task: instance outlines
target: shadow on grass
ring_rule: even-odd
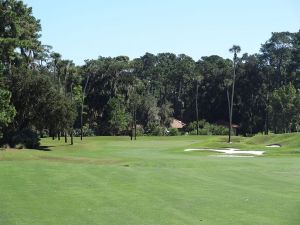
[[[34,150],[45,151],[52,151],[50,148],[55,146],[39,146],[39,147]]]

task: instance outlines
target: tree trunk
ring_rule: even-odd
[[[266,115],[265,118],[266,116],[265,121],[265,135],[268,135],[269,133],[269,121],[268,123],[269,118],[267,117],[269,117],[268,112],[266,112]]]
[[[231,125],[230,127],[231,121],[230,123],[231,118],[230,114],[231,104],[230,102],[229,91],[227,87],[227,94],[228,108],[229,122],[229,128],[228,139],[228,143],[232,142],[231,141]]]
[[[73,139],[73,129],[71,129],[70,135],[71,141],[71,145],[73,145],[74,144]]]
[[[199,117],[198,112],[198,89],[199,87],[198,82],[197,80],[196,87],[196,116],[197,130],[197,135],[199,135],[199,118],[198,115]]]
[[[134,139],[136,140],[137,133],[137,129],[136,118],[136,107],[134,107],[134,132],[135,130],[134,135]]]
[[[133,140],[134,132],[134,109],[132,112],[132,116],[131,129],[131,136],[130,134],[131,142]]]
[[[270,86],[269,75],[268,78],[268,90],[266,102],[267,102],[266,105],[265,114],[266,112],[265,119],[265,135],[268,135],[269,133],[269,113],[267,107],[269,104],[269,98]]]
[[[80,140],[84,139],[83,138],[83,110],[84,102],[84,98],[82,97],[81,109],[80,118]]]
[[[65,143],[67,143],[67,131],[64,132]]]
[[[83,138],[83,130],[81,125],[81,128],[80,131],[81,129],[80,140],[84,139]]]
[[[39,133],[41,138],[44,138],[44,134],[43,131],[40,130]]]
[[[233,66],[233,74],[232,91],[231,96],[230,109],[230,113],[229,117],[230,115],[229,122],[229,136],[228,143],[232,142],[231,141],[231,136],[232,122],[233,106],[234,93],[235,87],[235,82],[236,70],[235,72],[236,68],[236,60],[235,58],[237,57],[234,57]]]
[[[81,108],[80,123],[80,132],[81,130],[80,138],[82,141],[83,137],[83,113],[84,101],[86,90],[90,76],[89,74],[87,77],[87,79],[83,90],[82,97]]]
[[[71,145],[73,145],[73,128],[74,124],[72,124],[71,127],[70,135],[71,141]],[[71,102],[73,102],[73,83],[71,83]]]

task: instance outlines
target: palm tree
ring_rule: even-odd
[[[89,81],[90,75],[89,73],[86,77],[84,88],[82,89],[81,102],[80,120],[80,138],[82,141],[83,137],[83,115],[84,105],[84,101],[86,97],[87,93],[87,86]]]
[[[234,53],[233,62],[233,74],[232,85],[232,89],[231,98],[229,104],[229,134],[228,143],[232,142],[231,141],[231,137],[232,121],[233,103],[234,93],[235,85],[236,71],[236,67],[237,55],[241,50],[240,46],[236,45],[232,45],[234,46],[228,50],[233,53]]]
[[[197,131],[197,135],[199,135],[199,113],[198,104],[199,88],[199,83],[201,82],[202,78],[203,77],[199,74],[197,74],[194,80],[195,80],[196,84],[195,102],[196,104],[195,103],[196,117]]]
[[[52,67],[53,71],[52,71],[54,76],[57,80],[57,89],[60,94],[61,88],[61,73],[60,69],[62,62],[62,58],[61,54],[54,52],[53,51],[50,55],[50,56],[52,60],[50,63],[50,64]]]

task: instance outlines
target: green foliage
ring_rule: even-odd
[[[46,127],[53,131],[57,132],[72,127],[77,115],[77,113],[75,109],[75,105],[70,98],[60,94],[57,94],[55,91],[53,98],[48,100],[50,103],[52,100],[53,104],[48,108],[49,111],[45,114],[47,115],[45,123]]]
[[[261,51],[263,54],[264,58],[271,67],[269,71],[273,75],[272,80],[272,86],[275,88],[279,88],[283,84],[288,84],[289,80],[288,72],[289,68],[288,68],[291,61],[292,54],[294,41],[294,34],[289,32],[273,32],[271,37],[266,43],[262,45]]]
[[[14,117],[16,113],[15,107],[10,104],[11,94],[9,91],[5,90],[0,88],[0,129],[2,125],[3,126],[4,126],[11,122]]]
[[[136,129],[137,136],[143,136],[145,132],[143,127],[141,126],[137,126],[137,131]]]
[[[82,87],[80,85],[76,85],[75,87],[74,85],[72,92],[73,90],[73,98],[74,104],[78,106],[81,105],[82,101],[82,95],[83,95],[82,91]]]
[[[86,137],[90,136],[94,136],[95,134],[94,130],[90,128],[88,124],[84,125],[82,128],[83,132],[83,136],[87,136]],[[74,129],[74,136],[75,136],[79,137],[81,134],[81,130],[79,129]]]
[[[15,73],[11,75],[8,85],[12,93],[12,102],[15,107],[17,112],[15,119],[17,125],[19,126],[14,129],[24,129],[30,127],[35,127],[39,130],[48,129],[55,131],[62,129],[68,128],[72,125],[76,115],[75,109],[72,103],[67,96],[57,92],[50,80],[48,76],[40,74],[35,74],[30,71],[24,74]]]
[[[161,119],[161,124],[164,126],[168,127],[170,123],[172,120],[173,113],[174,111],[170,102],[169,103],[168,101],[161,105],[161,106],[158,114]]]
[[[288,84],[288,85],[280,87],[280,88],[275,90],[272,95],[270,101],[269,109],[270,113],[272,127],[275,133],[281,133],[295,131],[299,131],[300,121],[300,93],[295,88],[292,84]]]
[[[16,64],[23,63],[31,63],[33,60],[33,56],[37,54],[42,50],[40,41],[38,39],[40,36],[39,32],[41,31],[40,21],[35,18],[32,14],[32,8],[26,6],[23,1],[15,0],[0,0],[0,60],[5,66],[9,72],[12,63]],[[17,51],[18,48],[21,51]]]
[[[37,133],[29,129],[26,129],[11,133],[10,132],[11,139],[7,140],[6,140],[11,147],[15,147],[20,149],[21,148],[25,148],[23,147],[30,149],[38,148],[40,144],[39,142],[40,140]]]
[[[169,131],[168,135],[171,136],[176,136],[180,135],[180,133],[177,128],[170,128]]]
[[[161,121],[161,119],[159,115],[160,114],[160,110],[158,106],[157,105],[157,98],[154,98],[156,97],[150,95],[146,95],[143,99],[141,107],[142,112],[143,111],[145,119],[146,125],[148,127],[152,127],[156,125],[160,126],[159,125]]]
[[[227,135],[228,133],[228,128],[224,126],[220,125],[211,124],[204,120],[201,120],[198,122],[199,126],[199,135]],[[197,121],[192,121],[194,122],[189,123],[186,129],[185,130],[191,134],[194,135],[198,134],[197,133]]]
[[[233,54],[233,60],[225,59],[216,55],[201,58],[196,62],[187,55],[177,55],[170,53],[163,53],[155,55],[148,53],[141,57],[131,61],[125,57],[107,58],[101,57],[97,60],[88,61],[83,67],[86,73],[92,74],[90,92],[87,96],[88,118],[91,124],[98,124],[99,129],[110,130],[108,126],[99,126],[107,122],[107,118],[103,112],[108,101],[113,97],[122,96],[129,113],[136,107],[136,121],[148,130],[147,127],[155,127],[153,124],[167,128],[171,117],[178,118],[187,123],[197,120],[197,116],[213,123],[220,121],[228,121],[228,112],[230,112],[232,123],[240,125],[240,132],[245,135],[268,130],[268,117],[266,108],[269,100],[271,91],[290,81],[296,86],[299,82],[297,75],[299,71],[299,32],[295,33],[282,32],[272,34],[271,38],[262,46],[261,54],[249,55],[245,53],[240,59],[237,55],[240,51],[240,47],[235,45],[230,50]],[[224,129],[207,128],[201,133],[211,133],[224,134]],[[280,65],[280,51],[283,55],[283,60]],[[233,80],[233,61],[234,63],[235,75]],[[236,89],[233,94],[233,82]],[[228,110],[228,96],[230,105]]]
[[[211,124],[210,123],[209,130],[212,135],[227,135],[228,133],[228,128],[224,126]]]
[[[113,98],[109,100],[108,104],[109,118],[108,123],[109,121],[110,130],[113,135],[117,135],[124,134],[128,129],[130,117],[128,113],[127,114],[126,109],[122,100],[122,99],[117,98]]]
[[[193,131],[197,129],[197,121],[192,121],[194,122],[190,122],[185,129],[188,133],[189,132]],[[209,123],[207,122],[203,119],[204,120],[200,120],[199,119],[198,124],[199,129],[202,129]]]
[[[145,132],[146,130],[146,134],[156,136],[161,136],[165,135],[166,129],[165,127],[161,127],[158,123],[148,123]]]
[[[23,144],[17,144],[16,146],[15,144],[15,149],[25,149],[27,147]]]
[[[251,135],[263,131],[267,133],[270,127],[276,132],[287,132],[300,130],[298,109],[299,105],[299,97],[293,97],[293,91],[284,94],[277,90],[290,83],[296,90],[300,88],[300,31],[294,33],[286,32],[274,32],[262,46],[259,54],[249,55],[245,53],[240,59],[237,54],[242,50],[235,44],[230,50],[233,54],[233,61],[216,55],[206,56],[197,61],[185,54],[161,53],[156,55],[149,53],[132,60],[127,56],[103,57],[93,60],[87,60],[83,66],[77,66],[70,60],[64,59],[60,53],[51,52],[51,47],[43,45],[39,40],[41,28],[40,21],[33,16],[32,9],[19,0],[0,0],[0,123],[0,128],[12,121],[2,132],[15,131],[30,128],[40,131],[47,130],[51,135],[75,129],[74,135],[83,124],[93,129],[84,132],[108,135],[121,135],[132,129],[132,124],[137,124],[144,128],[146,134],[165,135],[165,127],[169,126],[172,116],[190,124],[186,130],[194,134],[197,126],[191,122],[202,118],[213,123],[220,121],[239,124],[242,135]],[[225,134],[227,129],[200,121],[200,134]],[[8,99],[11,92],[11,105]]]

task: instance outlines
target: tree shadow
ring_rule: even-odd
[[[55,146],[39,146],[39,147],[34,150],[45,151],[52,151],[50,148]]]

